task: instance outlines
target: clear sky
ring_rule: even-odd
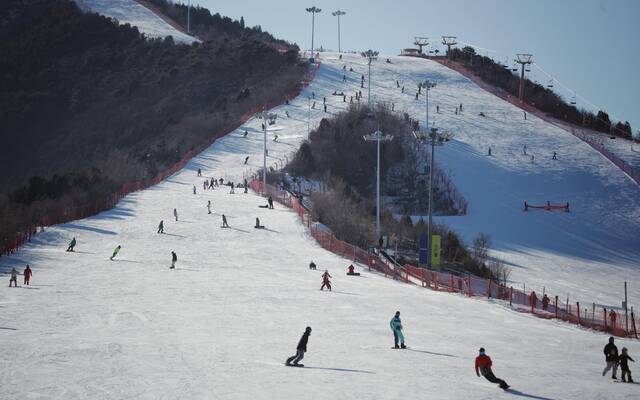
[[[531,53],[540,68],[560,81],[553,86],[568,100],[576,94],[578,107],[592,109],[591,103],[608,111],[613,119],[629,120],[636,136],[640,127],[640,79],[637,75],[640,67],[640,0],[397,0],[393,1],[281,0],[276,1],[254,0],[192,0],[192,4],[197,4],[235,19],[243,16],[248,26],[260,25],[275,36],[298,44],[303,50],[311,47],[311,15],[304,10],[314,5],[322,9],[321,14],[316,14],[315,47],[337,49],[337,19],[330,12],[340,9],[348,13],[341,17],[342,50],[360,50],[371,48],[385,54],[398,54],[401,48],[412,47],[413,36],[425,36],[439,42],[440,35],[455,35],[459,41],[487,49],[482,51],[503,63],[508,56],[510,64],[516,53]],[[550,80],[534,66],[531,77],[545,84]],[[561,89],[562,84],[570,90]]]

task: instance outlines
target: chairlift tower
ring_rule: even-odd
[[[515,63],[520,64],[521,68],[520,80],[519,89],[519,99],[522,103],[524,99],[524,84],[525,70],[527,66],[533,63],[533,54],[524,54],[516,54],[516,58],[514,61]]]
[[[428,39],[427,37],[414,37],[414,45],[418,46],[418,50],[419,54],[423,54],[423,47],[428,45],[429,44]]]
[[[365,141],[377,141],[377,168],[376,191],[376,241],[380,238],[380,176],[380,145],[382,141],[391,141],[394,137],[391,135],[387,135],[383,134],[379,129],[373,133],[368,135],[363,136]]]
[[[455,36],[442,36],[442,44],[446,46],[447,46],[447,57],[450,61],[451,57],[451,47],[457,45],[457,37]]]
[[[266,141],[267,133],[267,120],[269,117],[269,113],[265,109],[263,105],[263,110],[257,114],[257,117],[262,120],[263,132],[263,184],[261,190],[262,194],[266,196],[266,160],[268,152],[267,145],[267,139]]]
[[[346,14],[346,12],[344,11],[338,10],[332,13],[333,16],[337,16],[338,28],[338,52],[341,53],[341,40],[340,35],[341,37],[340,28],[340,16],[342,16]]]

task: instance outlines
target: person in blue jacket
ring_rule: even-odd
[[[404,341],[404,336],[402,332],[402,325],[400,317],[400,311],[396,311],[395,315],[390,322],[390,326],[393,332],[394,336],[394,348],[406,348]],[[400,342],[400,346],[398,346],[398,342]]]

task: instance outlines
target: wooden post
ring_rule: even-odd
[[[604,331],[606,332],[608,331],[607,320],[607,312],[606,308],[603,308],[604,312]]]
[[[555,296],[555,317],[557,320],[558,316],[558,296]]]
[[[513,291],[513,287],[511,286],[509,290],[509,301],[511,307],[512,305]]]
[[[577,302],[577,313],[578,321],[578,325],[581,325],[580,310],[580,304],[581,303]]]

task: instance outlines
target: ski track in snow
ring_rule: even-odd
[[[321,249],[306,232],[294,213],[276,203],[275,210],[257,208],[266,201],[252,193],[229,194],[228,187],[205,192],[195,170],[202,168],[205,175],[240,182],[244,174],[261,166],[262,137],[259,120],[252,119],[205,150],[181,171],[152,188],[126,196],[113,211],[49,228],[13,256],[0,258],[0,271],[30,263],[34,271],[31,288],[0,289],[0,399],[97,399],[334,399],[339,398],[384,399],[435,397],[442,399],[510,399],[516,397],[543,399],[638,399],[634,385],[614,385],[601,376],[605,336],[561,322],[538,319],[480,299],[435,292],[397,282],[359,268],[360,278],[344,275],[349,261]],[[479,231],[491,233],[499,255],[515,265],[512,278],[528,281],[527,287],[546,284],[548,291],[586,296],[584,300],[616,301],[623,279],[638,283],[639,190],[629,179],[588,146],[566,132],[532,117],[522,122],[520,110],[483,91],[458,74],[430,61],[390,56],[392,64],[373,63],[373,98],[393,102],[396,108],[422,118],[424,101],[415,102],[412,80],[435,79],[439,85],[430,92],[431,106],[441,105],[436,124],[457,134],[454,141],[437,150],[437,160],[470,203],[469,216],[440,218],[470,238]],[[319,109],[311,111],[313,127],[322,119],[322,96],[326,95],[330,113],[346,108],[341,97],[329,95],[336,89],[352,95],[367,67],[361,58],[348,54],[341,63],[335,54],[326,53],[316,79],[289,105],[276,108],[278,143],[268,140],[270,166],[292,152],[306,135],[307,96],[315,91]],[[473,360],[480,345],[493,357],[495,374],[507,380],[517,392],[507,393],[473,374]],[[292,353],[306,325],[313,327],[304,364],[312,368],[287,368],[280,365]],[[397,309],[401,310],[407,343],[413,351],[393,351],[389,320]],[[572,213],[521,212],[524,201],[571,201]],[[319,291],[323,269],[333,274],[334,293]],[[618,347],[627,346],[633,358],[640,350],[636,341],[618,339]],[[537,159],[533,165],[519,155],[524,142]],[[346,86],[342,81],[342,64],[354,67]],[[73,235],[78,241],[75,254],[63,251]],[[178,254],[177,270],[169,270],[171,249]],[[123,245],[116,261],[108,261],[114,246]],[[395,87],[396,78],[409,89],[404,96]],[[269,230],[252,229],[256,216]],[[164,219],[166,235],[155,234],[160,220]],[[220,229],[222,212],[233,229]],[[455,116],[452,109],[462,101],[464,114]],[[319,266],[317,272],[306,269],[311,259]],[[217,214],[207,215],[207,199]],[[175,222],[171,212],[176,206],[180,220]],[[559,161],[550,161],[553,150],[558,151]],[[489,144],[495,156],[485,156]],[[631,303],[637,299],[637,291],[631,291]],[[476,117],[481,110],[488,118]]]
[[[176,29],[153,12],[134,0],[75,0],[83,9],[92,11],[108,17],[117,19],[120,24],[130,23],[128,24],[138,27],[139,31],[152,38],[163,38],[167,36],[172,36],[175,42],[188,44],[201,41]]]

